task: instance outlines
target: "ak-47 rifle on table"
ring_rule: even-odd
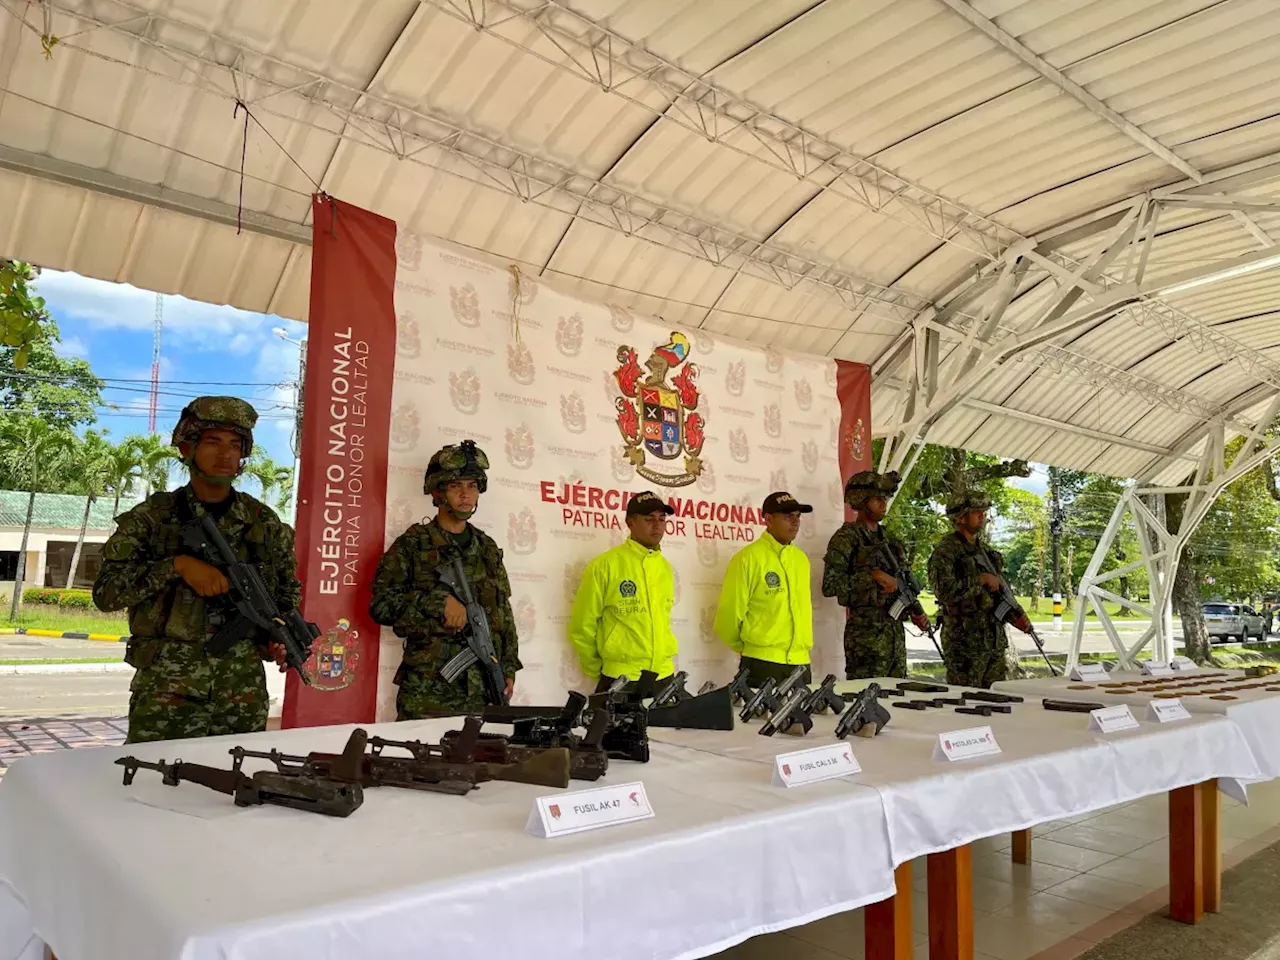
[[[162,760],[153,763],[129,755],[114,762],[124,767],[123,783],[130,786],[138,769],[148,769],[160,772],[166,785],[175,786],[184,781],[198,784],[233,797],[236,806],[274,805],[345,818],[361,806],[363,799],[361,783],[340,777],[329,777],[313,769],[294,773],[262,771],[249,775],[240,770],[241,758],[237,758],[230,770],[177,760],[170,764]]]
[[[603,740],[610,721],[608,711],[595,711],[584,734],[580,735],[573,731],[583,723],[583,717],[588,701],[583,694],[571,690],[565,706],[556,714],[549,715],[546,707],[491,706],[484,709],[482,719],[486,722],[511,724],[514,729],[512,734],[500,735],[481,733],[476,745],[476,759],[488,762],[512,762],[532,756],[533,751],[552,749],[567,749],[570,757],[570,775],[572,779],[595,781],[606,774],[608,767],[608,755],[603,746]],[[441,738],[442,745],[451,745],[460,733],[451,731]],[[500,739],[506,745],[500,749],[494,744]],[[509,760],[500,759],[500,754],[507,756]]]

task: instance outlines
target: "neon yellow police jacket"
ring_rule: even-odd
[[[677,640],[671,628],[671,614],[674,601],[674,576],[670,562],[657,550],[649,550],[630,538],[587,563],[574,600],[569,633],[585,674],[593,680],[602,675],[615,678],[624,675],[635,681],[642,670],[653,670],[661,679],[673,674],[673,658],[677,652]]]
[[[813,623],[809,557],[793,544],[784,546],[765,530],[760,538],[737,553],[727,567],[714,626],[718,635],[731,649],[743,656],[781,664],[808,664],[813,643]]]

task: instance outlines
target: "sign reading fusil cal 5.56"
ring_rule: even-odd
[[[773,782],[775,786],[791,787],[858,773],[862,770],[848,743],[840,743],[778,755],[775,759]]]

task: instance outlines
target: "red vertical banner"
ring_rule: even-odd
[[[837,371],[837,399],[840,405],[841,415],[838,449],[839,467],[842,481],[847,481],[853,474],[873,468],[871,406],[870,394],[871,380],[870,366],[836,359]],[[853,519],[851,510],[846,506],[846,520]]]
[[[396,222],[325,196],[313,196],[313,249],[295,552],[303,588],[302,614],[320,628],[310,663],[315,685],[307,687],[292,670],[287,677],[282,727],[374,722],[378,679],[379,627],[368,614],[373,575],[384,545],[388,441],[396,340],[394,303]]]

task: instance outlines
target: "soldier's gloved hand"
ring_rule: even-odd
[[[229,591],[229,583],[226,577],[215,567],[191,556],[176,556],[174,560],[174,567],[186,583],[201,597],[212,597],[221,595]]]
[[[917,628],[923,632],[927,632],[929,625],[929,620],[926,614],[921,613],[910,616],[911,621]]]
[[[872,577],[885,593],[890,593],[896,590],[897,585],[895,579],[885,572],[879,569],[873,569],[872,573]]]
[[[459,630],[466,626],[467,620],[467,615],[465,606],[452,596],[448,596],[445,602],[444,617],[445,625],[455,630]]]
[[[268,653],[277,665],[282,673],[287,671],[288,667],[286,661],[286,649],[283,643],[268,643]]]
[[[1024,613],[1021,617],[1013,622],[1015,627],[1023,633],[1030,634],[1033,628],[1032,624],[1028,616]]]
[[[998,592],[1000,588],[1000,580],[993,574],[983,572],[978,574],[979,583],[990,592]]]

